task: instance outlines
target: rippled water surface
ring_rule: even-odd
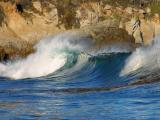
[[[77,36],[71,36],[66,33],[49,38],[47,38],[35,46],[36,52],[24,59],[18,59],[14,61],[6,63],[0,63],[0,120],[133,120],[160,120],[160,78],[159,74],[160,68],[160,57],[159,59],[160,48],[159,37],[152,46],[138,48],[131,53],[124,45],[120,46],[111,46],[101,49],[95,49],[93,43],[87,38],[77,38]]]
[[[117,119],[117,120],[122,119],[160,119],[160,84],[159,82],[147,84],[133,85],[127,85],[132,82],[135,81],[135,77],[131,76],[125,77],[119,77],[118,74],[124,65],[123,61],[130,55],[128,54],[112,54],[90,59],[88,63],[81,69],[68,75],[51,75],[49,76],[31,79],[26,79],[12,80],[5,78],[0,78],[0,113],[1,119],[6,120],[15,120],[22,119],[29,120],[42,119],[40,120],[49,119],[73,120],[77,119],[80,120],[84,120]]]

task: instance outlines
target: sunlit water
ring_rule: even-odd
[[[78,38],[68,37],[67,38],[65,33],[64,35],[60,35],[53,38],[48,38],[38,44],[35,48],[38,51],[25,59],[19,59],[14,62],[0,64],[0,116],[2,120],[70,120],[121,120],[129,120],[133,119],[144,120],[156,120],[160,119],[160,96],[159,69],[159,56],[158,58],[159,49],[158,44],[153,45],[146,48],[140,48],[131,54],[127,49],[128,53],[120,47],[120,48],[97,50],[93,50],[92,45],[89,40],[84,39],[84,41]],[[138,84],[132,84],[135,82],[141,77],[147,77],[151,79],[156,77],[157,81]]]

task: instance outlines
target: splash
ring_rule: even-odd
[[[131,74],[144,75],[151,74],[155,72],[160,70],[160,37],[156,37],[153,44],[149,46],[145,47],[137,48],[136,51],[134,51],[130,57],[126,60],[125,65],[120,74],[122,76]]]
[[[63,67],[66,63],[68,58],[68,56],[75,55],[75,53],[78,53],[82,51],[87,50],[87,48],[89,48],[90,43],[88,39],[87,38],[82,40],[79,38],[69,33],[64,33],[53,37],[49,37],[40,41],[40,43],[35,46],[35,48],[36,52],[25,59],[18,60],[12,63],[8,63],[6,64],[0,63],[0,75],[4,77],[8,77],[16,79],[24,78],[28,78],[39,77],[47,75],[52,73]]]
[[[72,70],[66,70],[65,75],[66,74],[79,69],[83,66],[85,66],[86,61],[87,62],[88,58],[89,57],[96,56],[100,54],[118,52],[123,52],[130,51],[130,48],[125,45],[119,44],[111,45],[98,49],[95,46],[92,39],[86,36],[80,36],[76,34],[70,32],[67,32],[54,36],[49,37],[42,40],[37,44],[34,48],[36,52],[28,56],[27,58],[18,60],[13,62],[9,62],[6,64],[0,63],[0,76],[4,77],[8,77],[13,79],[17,79],[32,78],[46,76],[50,74],[56,73],[59,70],[63,69],[67,69],[71,67],[72,67],[74,63],[75,65]],[[89,56],[87,57],[83,57],[85,56]]]

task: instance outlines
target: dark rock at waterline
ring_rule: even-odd
[[[16,59],[18,57],[24,58],[25,57],[32,53],[34,52],[32,51],[34,51],[32,46],[31,46],[27,48],[17,49],[19,48],[14,48],[6,46],[1,47],[0,45],[0,62],[7,62],[7,61]]]

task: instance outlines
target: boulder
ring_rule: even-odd
[[[127,31],[125,29],[119,28],[119,24],[116,20],[110,19],[105,21],[104,21],[94,25],[84,27],[76,31],[77,33],[77,35],[85,37],[90,38],[92,39],[94,44],[95,44],[95,46],[99,48],[100,47],[111,45],[118,44],[124,44],[126,45],[127,43],[129,47],[133,49],[135,48],[135,41],[132,35],[129,35]]]

